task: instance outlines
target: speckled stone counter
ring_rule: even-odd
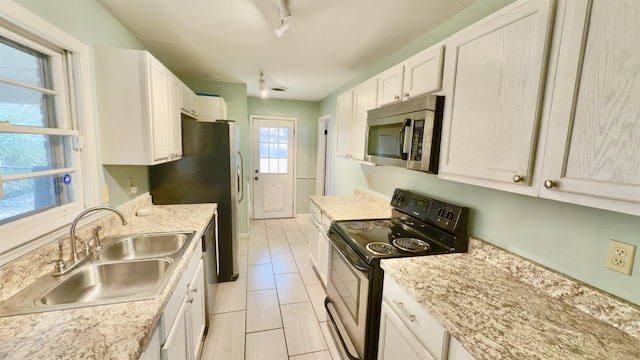
[[[201,244],[198,240],[216,208],[214,204],[152,206],[148,197],[143,197],[139,202],[123,210],[128,222],[126,226],[121,225],[116,216],[107,216],[80,229],[78,235],[99,224],[104,226],[104,235],[178,231],[196,231],[196,239],[192,241],[160,295],[150,300],[138,301],[0,318],[0,359],[138,359],[145,347],[167,303],[195,250]],[[55,257],[55,243],[0,268],[0,300],[5,299],[31,283],[39,276],[48,276],[53,269],[46,261]],[[152,214],[144,217],[135,215],[136,210],[142,207],[152,208]]]
[[[391,207],[388,200],[379,197],[356,188],[353,196],[310,196],[310,200],[319,207],[322,212],[328,216],[331,221],[365,219],[388,218],[391,216]]]
[[[640,359],[640,307],[617,299],[617,298],[477,239],[471,239],[469,253],[382,260],[385,276],[390,276],[395,280],[436,319],[477,359],[563,359]]]

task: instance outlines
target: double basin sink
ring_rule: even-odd
[[[152,233],[133,235],[122,235],[105,237],[103,241],[106,245],[97,255],[95,259],[89,260],[68,274],[56,277],[47,274],[0,305],[0,316],[6,316],[65,309],[150,299],[160,294],[173,273],[179,261],[184,254],[193,237],[194,232],[176,232],[174,233]]]

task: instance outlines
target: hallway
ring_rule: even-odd
[[[236,282],[219,283],[209,331],[202,352],[201,359],[247,360],[262,359],[274,360],[279,359],[301,360],[306,359],[328,360],[340,358],[330,333],[323,303],[326,293],[311,264],[308,246],[309,219],[306,214],[295,218],[251,221],[249,238],[240,240],[240,276]]]

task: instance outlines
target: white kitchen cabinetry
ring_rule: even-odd
[[[453,337],[450,337],[448,353],[448,360],[475,360],[473,356]]]
[[[351,150],[351,130],[353,107],[353,92],[350,90],[338,96],[337,101],[336,115],[337,119],[337,130],[336,151],[337,155],[349,158]]]
[[[205,327],[204,280],[203,265],[201,248],[199,246],[190,261],[172,296],[169,301],[160,321],[161,354],[163,360],[178,359],[194,360],[198,358],[198,354]]]
[[[311,261],[317,272],[323,284],[326,286],[329,268],[330,246],[329,240],[326,234],[330,225],[331,221],[327,215],[321,212],[321,210],[312,202],[310,202],[310,209],[311,225],[309,228],[309,245]]]
[[[174,131],[172,127],[176,115],[171,94],[172,73],[149,53],[145,51],[113,48],[95,47],[96,87],[98,102],[103,163],[108,164],[133,165],[153,165],[178,159],[173,143]]]
[[[541,179],[540,196],[558,200],[633,214],[640,215],[640,104],[640,59],[638,55],[640,40],[637,15],[640,11],[640,2],[633,0],[577,0],[566,2],[566,13],[563,25],[555,30],[562,35],[558,48],[557,67],[548,122],[547,142]]]
[[[161,340],[160,335],[161,331],[157,325],[150,340],[145,349],[140,357],[140,360],[161,360]]]
[[[337,101],[337,146],[336,151],[338,155],[355,160],[363,161],[365,158],[366,147],[367,115],[368,110],[376,108],[377,100],[377,78],[373,78],[359,85],[355,88],[338,96]]]
[[[171,74],[169,91],[170,97],[170,101],[169,124],[168,128],[170,133],[169,142],[169,147],[171,158],[180,158],[182,155],[182,144],[181,121],[181,112],[180,108],[182,83],[175,75]]]
[[[416,302],[389,276],[385,276],[384,280],[378,355],[378,359],[382,360],[399,359],[411,359],[446,360],[450,334]]]
[[[182,83],[181,104],[181,112],[193,118],[198,119],[199,117],[199,99],[196,93],[189,88],[189,87]]]
[[[380,106],[395,102],[406,100],[420,95],[440,90],[442,83],[442,72],[444,56],[444,49],[443,45],[435,45],[415,55],[401,63],[385,71],[377,76],[378,82],[378,90],[377,105]]]
[[[536,188],[532,189],[531,184],[546,74],[547,52],[551,34],[554,1],[531,0],[517,2],[465,29],[447,39],[444,78],[446,94],[439,177],[447,179],[527,194],[536,194]]]

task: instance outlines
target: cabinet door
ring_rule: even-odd
[[[387,303],[383,301],[381,310],[380,329],[378,356],[378,360],[399,360],[403,359],[410,360],[416,360],[420,359],[427,360],[434,360],[434,358],[411,331],[406,326],[400,318]]]
[[[149,56],[150,88],[151,116],[153,160],[157,161],[169,158],[169,116],[168,105],[170,101],[169,90],[169,79],[170,73],[162,64],[153,57]]]
[[[194,118],[198,118],[199,116],[199,98],[196,93],[192,92],[191,95],[191,111],[192,115]]]
[[[204,290],[205,292],[204,283],[203,262],[201,259],[188,288],[190,324],[190,342],[192,359],[197,359],[201,341],[206,327],[206,320]]]
[[[190,111],[192,108],[191,104],[192,98],[191,91],[183,82],[181,85],[181,110],[185,113],[191,115]]]
[[[559,47],[557,71],[550,114],[542,181],[548,180],[540,190],[540,196],[580,204],[640,215],[640,123],[640,33],[638,29],[638,15],[640,11],[640,3],[636,0],[576,0],[567,2],[565,21],[561,29],[562,40]]]
[[[353,91],[349,91],[338,96],[337,101],[336,115],[337,125],[336,154],[342,156],[347,157],[350,155],[351,143],[351,126],[353,111]]]
[[[444,48],[442,45],[436,45],[425,50],[404,61],[404,76],[402,98],[406,100],[412,97],[436,91],[441,89]]]
[[[378,82],[378,93],[377,102],[378,106],[381,106],[395,102],[398,102],[402,100],[404,69],[404,64],[399,64],[385,71],[377,76]]]
[[[171,75],[169,84],[170,88],[169,126],[169,140],[170,158],[175,159],[180,158],[182,154],[182,145],[181,122],[181,112],[180,108],[181,104],[181,96],[182,88],[180,80],[173,75]]]
[[[309,248],[311,260],[316,269],[318,268],[319,248],[319,243],[321,235],[321,231],[320,226],[315,219],[311,219],[309,230]]]
[[[448,352],[448,360],[474,360],[474,358],[454,337],[450,337],[449,347]]]
[[[367,111],[376,108],[377,100],[377,79],[375,78],[369,80],[355,88],[353,91],[353,105],[354,109],[353,114],[351,130],[351,155],[354,160],[365,160],[367,128]]]
[[[553,0],[516,2],[477,24],[451,37],[447,44],[447,57],[445,61],[445,80],[450,89],[445,102],[445,109],[439,177],[522,193],[530,192],[531,181],[546,71],[547,56]]]
[[[323,228],[322,227],[319,229],[320,233],[318,248],[318,261],[317,270],[320,276],[321,280],[325,287],[327,286],[327,282],[329,269],[330,265],[330,258],[331,246],[330,241]]]
[[[164,360],[185,359],[189,359],[188,331],[187,320],[187,299],[186,295],[183,299],[176,318],[164,344],[161,351],[162,359]]]

